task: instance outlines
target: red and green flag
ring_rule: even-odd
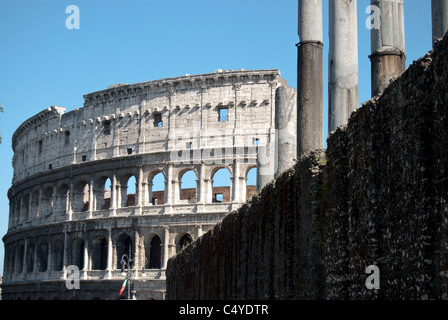
[[[123,283],[119,293],[119,295],[121,295],[128,284],[128,279],[127,276]]]

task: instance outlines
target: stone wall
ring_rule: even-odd
[[[413,63],[401,77],[387,88],[382,96],[368,102],[352,115],[347,126],[340,128],[329,137],[326,152],[315,152],[299,160],[293,167],[267,186],[245,206],[227,217],[217,226],[168,262],[167,277],[167,299],[448,299],[447,221],[448,176],[448,73],[448,38],[435,45],[435,50]],[[366,266],[375,265],[380,269],[380,290],[366,289]]]
[[[70,165],[119,157],[170,151],[174,151],[172,158],[178,159],[178,150],[195,150],[195,155],[204,158],[208,155],[199,149],[219,146],[225,147],[253,145],[253,139],[258,138],[262,146],[265,136],[274,125],[275,93],[278,86],[287,85],[285,80],[281,78],[279,70],[234,70],[218,71],[208,74],[192,75],[133,84],[114,85],[104,90],[84,95],[84,107],[67,112],[65,108],[53,106],[24,121],[15,132],[12,138],[14,176],[12,183],[16,183],[34,175]],[[243,132],[234,128],[244,128]]]

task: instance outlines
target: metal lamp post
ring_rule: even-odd
[[[122,274],[125,273],[125,268],[127,269],[127,273],[126,271],[128,282],[127,280],[128,290],[128,300],[132,300],[131,295],[131,286],[133,286],[133,282],[131,278],[131,264],[134,260],[131,255],[131,247],[129,247],[129,253],[122,256],[121,261],[122,268],[121,271]],[[145,276],[145,267],[148,263],[148,260],[145,256],[145,263],[142,268],[142,275]]]
[[[132,282],[131,277],[131,263],[133,260],[131,256],[131,246],[129,246],[129,254],[124,254],[121,259],[121,262],[122,268],[121,272],[123,275],[125,267],[127,270],[127,277],[128,295],[127,299],[129,300],[133,300],[131,298],[131,286]]]

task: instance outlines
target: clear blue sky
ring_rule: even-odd
[[[291,87],[296,87],[296,44],[299,40],[297,34],[297,0],[158,0],[107,0],[44,0],[0,0],[0,99],[6,111],[0,115],[0,129],[4,140],[0,147],[0,165],[2,169],[0,187],[0,237],[7,232],[9,205],[7,194],[13,174],[11,163],[12,158],[11,139],[13,133],[22,122],[49,106],[56,105],[72,110],[83,106],[83,94],[105,89],[108,85],[118,83],[135,83],[188,74],[208,73],[220,69],[250,69],[278,68]],[[405,0],[406,50],[408,65],[431,50],[431,15],[430,0]],[[370,0],[358,0],[360,103],[370,98],[370,33],[364,24],[368,16],[365,12]],[[65,23],[69,14],[65,13],[66,7],[73,4],[80,8],[80,30],[68,30]],[[327,63],[328,47],[328,0],[324,0],[324,15],[325,67]],[[0,274],[3,274],[4,245],[0,243]],[[327,68],[323,74],[327,83]],[[325,88],[325,106],[328,101]],[[325,129],[327,121],[325,112]]]

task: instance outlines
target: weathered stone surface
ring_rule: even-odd
[[[185,291],[177,290],[174,281],[187,278],[183,271],[194,267],[196,262],[184,263],[186,256],[196,255],[196,261],[203,253],[204,242],[231,236],[230,241],[222,242],[213,253],[207,252],[207,260],[223,259],[230,261],[230,266],[239,270],[232,282],[239,290],[222,298],[227,299],[448,299],[448,138],[448,36],[435,45],[434,51],[413,63],[405,73],[387,88],[382,96],[366,103],[352,115],[347,125],[338,129],[328,140],[327,150],[303,157],[291,168],[266,187],[247,207],[226,217],[219,228],[169,261],[166,279],[170,285],[167,294],[168,299],[182,299],[190,287],[182,287]],[[380,271],[380,290],[369,290],[366,286],[366,267],[376,265]],[[202,274],[188,282],[200,283],[206,275]],[[232,247],[232,255],[228,256],[227,246]],[[256,261],[251,268],[250,261]]]
[[[330,40],[329,57],[329,104],[328,117],[329,133],[335,131],[338,127],[347,123],[351,113],[358,108],[359,101],[358,84],[359,80],[358,69],[358,43],[357,20],[357,1],[334,0],[329,2],[330,19],[329,20],[329,36]]]
[[[257,148],[262,148],[274,130],[276,87],[287,85],[277,69],[252,71],[232,70],[151,81],[143,83],[114,85],[105,90],[85,95],[85,107],[67,112],[61,107],[53,106],[25,121],[15,132],[12,140],[14,177],[9,193],[10,207],[8,233],[2,238],[5,244],[5,270],[2,287],[4,299],[70,299],[74,296],[80,299],[119,299],[118,292],[124,278],[121,273],[121,258],[130,244],[135,268],[131,271],[135,284],[134,299],[164,299],[166,262],[189,242],[198,238],[211,229],[229,213],[244,204],[256,191],[254,186],[246,186],[248,172],[257,166]],[[221,273],[214,273],[196,286],[192,294],[208,299],[218,298],[223,294],[208,285],[220,279]],[[82,288],[75,292],[65,288],[66,270],[71,264],[81,268]],[[207,270],[219,270],[223,260],[210,265],[202,255],[199,271],[191,269],[191,280]],[[228,187],[215,186],[213,182],[217,170],[228,170]],[[191,170],[194,177],[189,181],[197,187],[182,188],[183,175]],[[211,254],[218,249],[205,235],[203,243],[207,245],[206,251]],[[162,190],[153,190],[153,177],[162,175]],[[135,177],[135,191],[129,191],[132,186],[131,177]],[[273,180],[274,170],[268,177]]]
[[[276,177],[284,171],[291,168],[297,158],[297,94],[296,89],[283,86],[276,89],[276,102],[275,125],[276,132],[278,136],[277,141],[277,151],[278,161],[277,170],[275,176]]]

